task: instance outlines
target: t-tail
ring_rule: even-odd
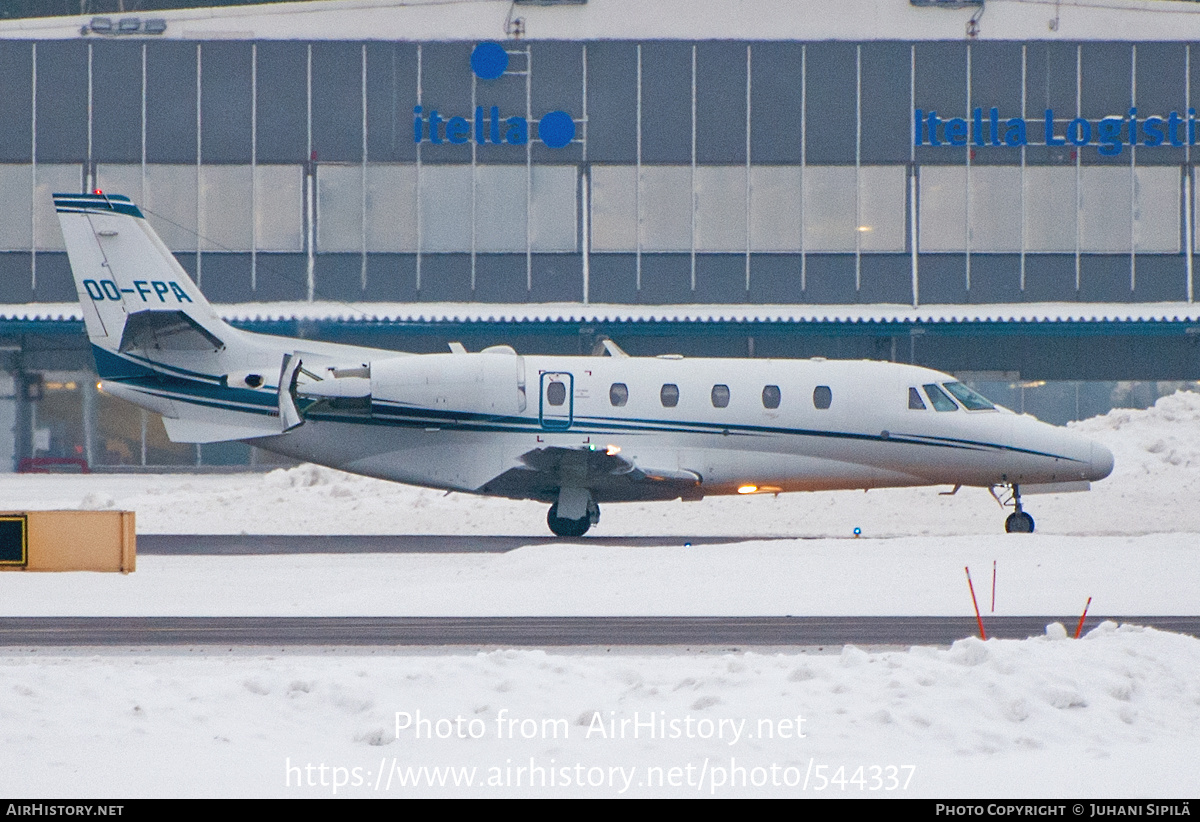
[[[53,194],[99,377],[105,391],[163,415],[170,436],[174,441],[201,442],[269,435],[281,431],[277,408],[269,393],[247,385],[234,388],[227,383],[230,367],[265,358],[251,336],[228,325],[217,314],[135,205],[126,196],[99,194]]]
[[[109,354],[133,354],[147,347],[154,348],[152,337],[174,349],[166,337],[184,335],[191,338],[188,350],[219,350],[230,329],[218,316],[137,208],[126,196],[98,194],[54,194],[54,198],[90,340],[98,348]]]

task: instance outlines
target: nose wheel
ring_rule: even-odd
[[[1009,533],[1033,533],[1035,525],[1033,518],[1026,512],[1020,511],[1012,513],[1008,516],[1005,522],[1005,530]]]
[[[1012,484],[999,487],[1011,489],[1010,495],[1005,498],[996,493],[996,486],[991,489],[992,495],[1002,507],[1012,507],[1016,510],[1005,519],[1005,529],[1007,533],[1034,533],[1035,525],[1033,517],[1023,510],[1018,485]]]

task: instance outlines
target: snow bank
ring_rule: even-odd
[[[7,778],[34,796],[826,796],[1191,796],[1200,788],[1194,763],[1200,750],[1200,639],[1107,622],[1079,641],[1043,637],[1023,641],[963,640],[950,648],[871,653],[850,646],[836,654],[589,654],[499,651],[462,655],[377,653],[373,656],[289,653],[263,657],[234,654],[8,654],[0,657],[0,688],[8,708],[0,733],[0,760]],[[471,785],[430,786],[431,768],[451,768]]]

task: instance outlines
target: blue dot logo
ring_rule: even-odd
[[[508,69],[509,57],[501,44],[494,42],[483,42],[476,45],[472,51],[471,60],[472,71],[479,79],[492,80],[499,78]]]
[[[538,138],[547,146],[555,149],[562,148],[569,144],[575,137],[575,124],[571,115],[563,111],[552,111],[543,116],[538,122]]]

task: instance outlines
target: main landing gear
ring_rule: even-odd
[[[557,499],[548,512],[547,522],[550,529],[556,536],[573,538],[583,536],[591,526],[597,523],[600,515],[599,508],[588,489],[572,485],[565,485],[559,489]]]
[[[1015,510],[1005,520],[1005,530],[1009,533],[1034,533],[1035,525],[1032,516],[1023,510],[1018,484],[1011,484],[999,487],[1011,489],[1009,496],[1002,498],[996,491],[995,487],[991,488],[992,495],[1002,507],[1012,506]]]
[[[582,537],[599,518],[599,508],[594,502],[590,502],[586,513],[579,519],[562,518],[558,516],[558,503],[553,504],[550,508],[547,517],[547,522],[550,529],[557,537]]]

